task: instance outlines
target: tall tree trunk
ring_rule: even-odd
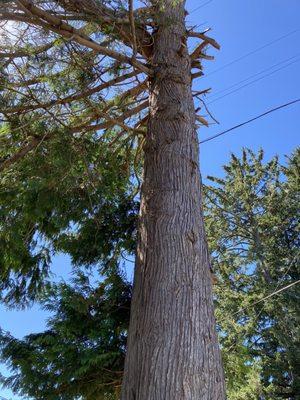
[[[225,400],[224,382],[219,349],[215,329],[208,251],[204,231],[201,200],[201,187],[198,163],[198,144],[195,125],[195,114],[191,88],[191,72],[190,61],[186,46],[186,35],[184,1],[164,0],[157,12],[158,28],[155,38],[152,65],[156,72],[150,84],[150,118],[144,150],[145,154],[138,245],[128,345],[121,400]]]

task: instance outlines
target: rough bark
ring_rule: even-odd
[[[145,154],[138,244],[133,297],[125,372],[121,400],[225,400],[223,373],[215,329],[208,251],[205,236],[202,213],[198,145],[195,124],[195,113],[191,90],[191,76],[190,59],[187,51],[184,6],[184,1],[165,0],[158,14],[158,29],[155,35],[152,66],[156,71],[150,83],[150,113],[148,129],[144,150]]]

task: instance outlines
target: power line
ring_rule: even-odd
[[[290,32],[282,36],[281,36],[274,40],[269,42],[264,45],[257,48],[245,54],[222,66],[203,76],[202,78],[207,77],[222,70],[235,63],[267,47],[272,45],[273,44],[290,36],[299,31],[299,29],[297,29],[295,30]]]
[[[255,83],[272,75],[291,65],[296,63],[300,61],[300,59],[298,59],[296,60],[291,62],[271,72],[245,84],[223,95],[218,97],[207,103],[207,105],[211,104],[230,95],[239,91],[244,88],[249,86]]]
[[[249,308],[249,307],[253,307],[253,306],[265,301],[270,298],[300,283],[300,279],[296,281],[275,291],[261,299],[258,300],[243,308],[232,314],[232,316],[236,315],[245,310]]]
[[[284,274],[281,279],[284,279],[292,267],[295,260],[296,261],[298,262],[298,260],[300,253],[300,249],[290,262],[286,269],[286,272],[285,270]],[[275,291],[279,288],[280,282],[278,282],[277,287],[276,285]]]
[[[269,110],[257,116],[237,125],[233,126],[233,127],[205,139],[199,142],[201,144],[208,142],[216,138],[226,134],[238,128],[256,120],[259,119],[264,116],[271,113],[283,108],[287,107],[300,101],[300,98],[297,99],[279,106]]]
[[[191,14],[197,11],[203,7],[207,5],[213,1],[214,0],[208,0],[208,1],[202,4],[189,12],[189,14]]]
[[[207,97],[207,100],[209,100],[214,97],[215,97],[219,94],[223,93],[230,89],[234,88],[234,87],[246,82],[250,79],[255,77],[265,72],[269,71],[278,66],[296,58],[299,57],[300,53],[297,54],[291,57],[281,61],[266,68],[256,73],[251,75],[244,79],[224,89],[218,91],[211,95]],[[284,68],[285,66],[281,67]],[[269,75],[264,76],[265,77]]]

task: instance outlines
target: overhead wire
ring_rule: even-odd
[[[189,12],[189,14],[191,14],[197,11],[203,7],[207,5],[213,1],[214,0],[209,0],[205,2],[199,6]]]
[[[269,299],[283,292],[300,283],[300,280],[297,280],[277,290],[278,286],[276,288],[273,292],[266,296],[251,303],[246,306],[239,309],[235,312],[229,315],[233,317],[253,307],[253,306],[263,302],[263,303]],[[265,305],[264,303],[262,307],[261,309],[252,319],[252,323],[256,321],[264,309]],[[242,336],[244,335],[246,326],[244,325],[240,331],[235,335],[237,336]],[[218,322],[222,322],[226,321],[226,319],[225,317]]]
[[[207,105],[211,104],[230,95],[239,91],[244,88],[249,86],[270,76],[290,66],[291,65],[296,63],[300,61],[300,58],[297,59],[273,71],[247,83],[223,95],[213,99],[207,103]],[[236,86],[238,84],[236,84],[232,86]],[[250,79],[249,77],[247,80]],[[228,90],[229,88],[225,89]]]
[[[237,62],[242,60],[249,56],[258,52],[263,49],[268,47],[292,35],[299,31],[300,29],[296,29],[269,42],[239,57],[229,62],[207,74],[203,75],[202,78],[204,78],[216,73],[232,65]]]
[[[276,111],[294,104],[300,101],[300,98],[274,108],[244,122],[224,131],[210,137],[201,141],[200,144],[205,143],[232,131]],[[243,55],[207,74],[203,77],[206,77],[218,72],[243,59],[288,37],[299,31],[297,28],[296,30],[292,31],[253,50]],[[254,302],[247,307],[242,308],[232,315],[240,313],[245,309],[253,306],[265,301],[274,296],[300,283],[300,279],[288,285],[278,289],[278,284],[275,291],[261,299]],[[224,95],[212,100],[209,104],[240,90],[245,87],[250,85],[267,77],[299,61],[299,59],[297,59],[292,62],[277,69],[244,85]],[[275,67],[293,59],[299,55],[296,55],[286,60],[282,61],[255,74],[229,87],[218,92],[211,97],[215,97],[218,93],[222,93],[254,77],[270,70]],[[213,1],[209,0],[192,10],[190,14],[195,12],[206,5],[207,5]]]
[[[248,307],[253,307],[253,306],[265,301],[274,296],[300,283],[300,279],[298,280],[293,282],[273,292],[266,296],[261,299],[255,301],[247,306],[240,309],[231,315],[233,316],[238,314],[246,309],[250,308]]]
[[[231,89],[243,83],[248,81],[250,79],[255,78],[255,77],[273,69],[274,68],[280,65],[299,57],[300,53],[297,53],[297,54],[293,56],[283,60],[268,67],[239,81],[229,86],[228,87],[213,93],[213,94],[207,97],[206,99],[209,100],[217,96],[222,93],[226,92]],[[289,65],[291,64],[289,64],[282,67],[283,68]],[[270,75],[268,75],[263,76],[266,77]]]
[[[226,134],[243,126],[263,117],[267,115],[276,111],[294,104],[298,102],[300,102],[300,98],[294,100],[276,107],[269,110],[259,115],[241,123],[221,132],[211,136],[207,138],[200,141],[199,144],[202,144],[210,141]]]
[[[290,270],[293,266],[295,261],[297,261],[298,263],[300,254],[300,248],[299,251],[297,253],[292,259],[286,269],[284,273],[284,274],[281,279],[284,279],[286,277]],[[280,282],[279,281],[276,287],[275,286],[275,291],[279,288],[280,284]]]

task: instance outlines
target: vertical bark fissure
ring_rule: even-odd
[[[198,142],[196,132],[194,107],[191,89],[191,67],[186,45],[186,37],[184,1],[164,0],[164,4],[157,12],[158,29],[155,35],[152,65],[155,72],[150,84],[150,116],[144,150],[144,178],[142,188],[138,243],[130,326],[121,400],[225,400],[223,373],[215,328],[209,260],[202,215],[200,174],[198,164]]]

